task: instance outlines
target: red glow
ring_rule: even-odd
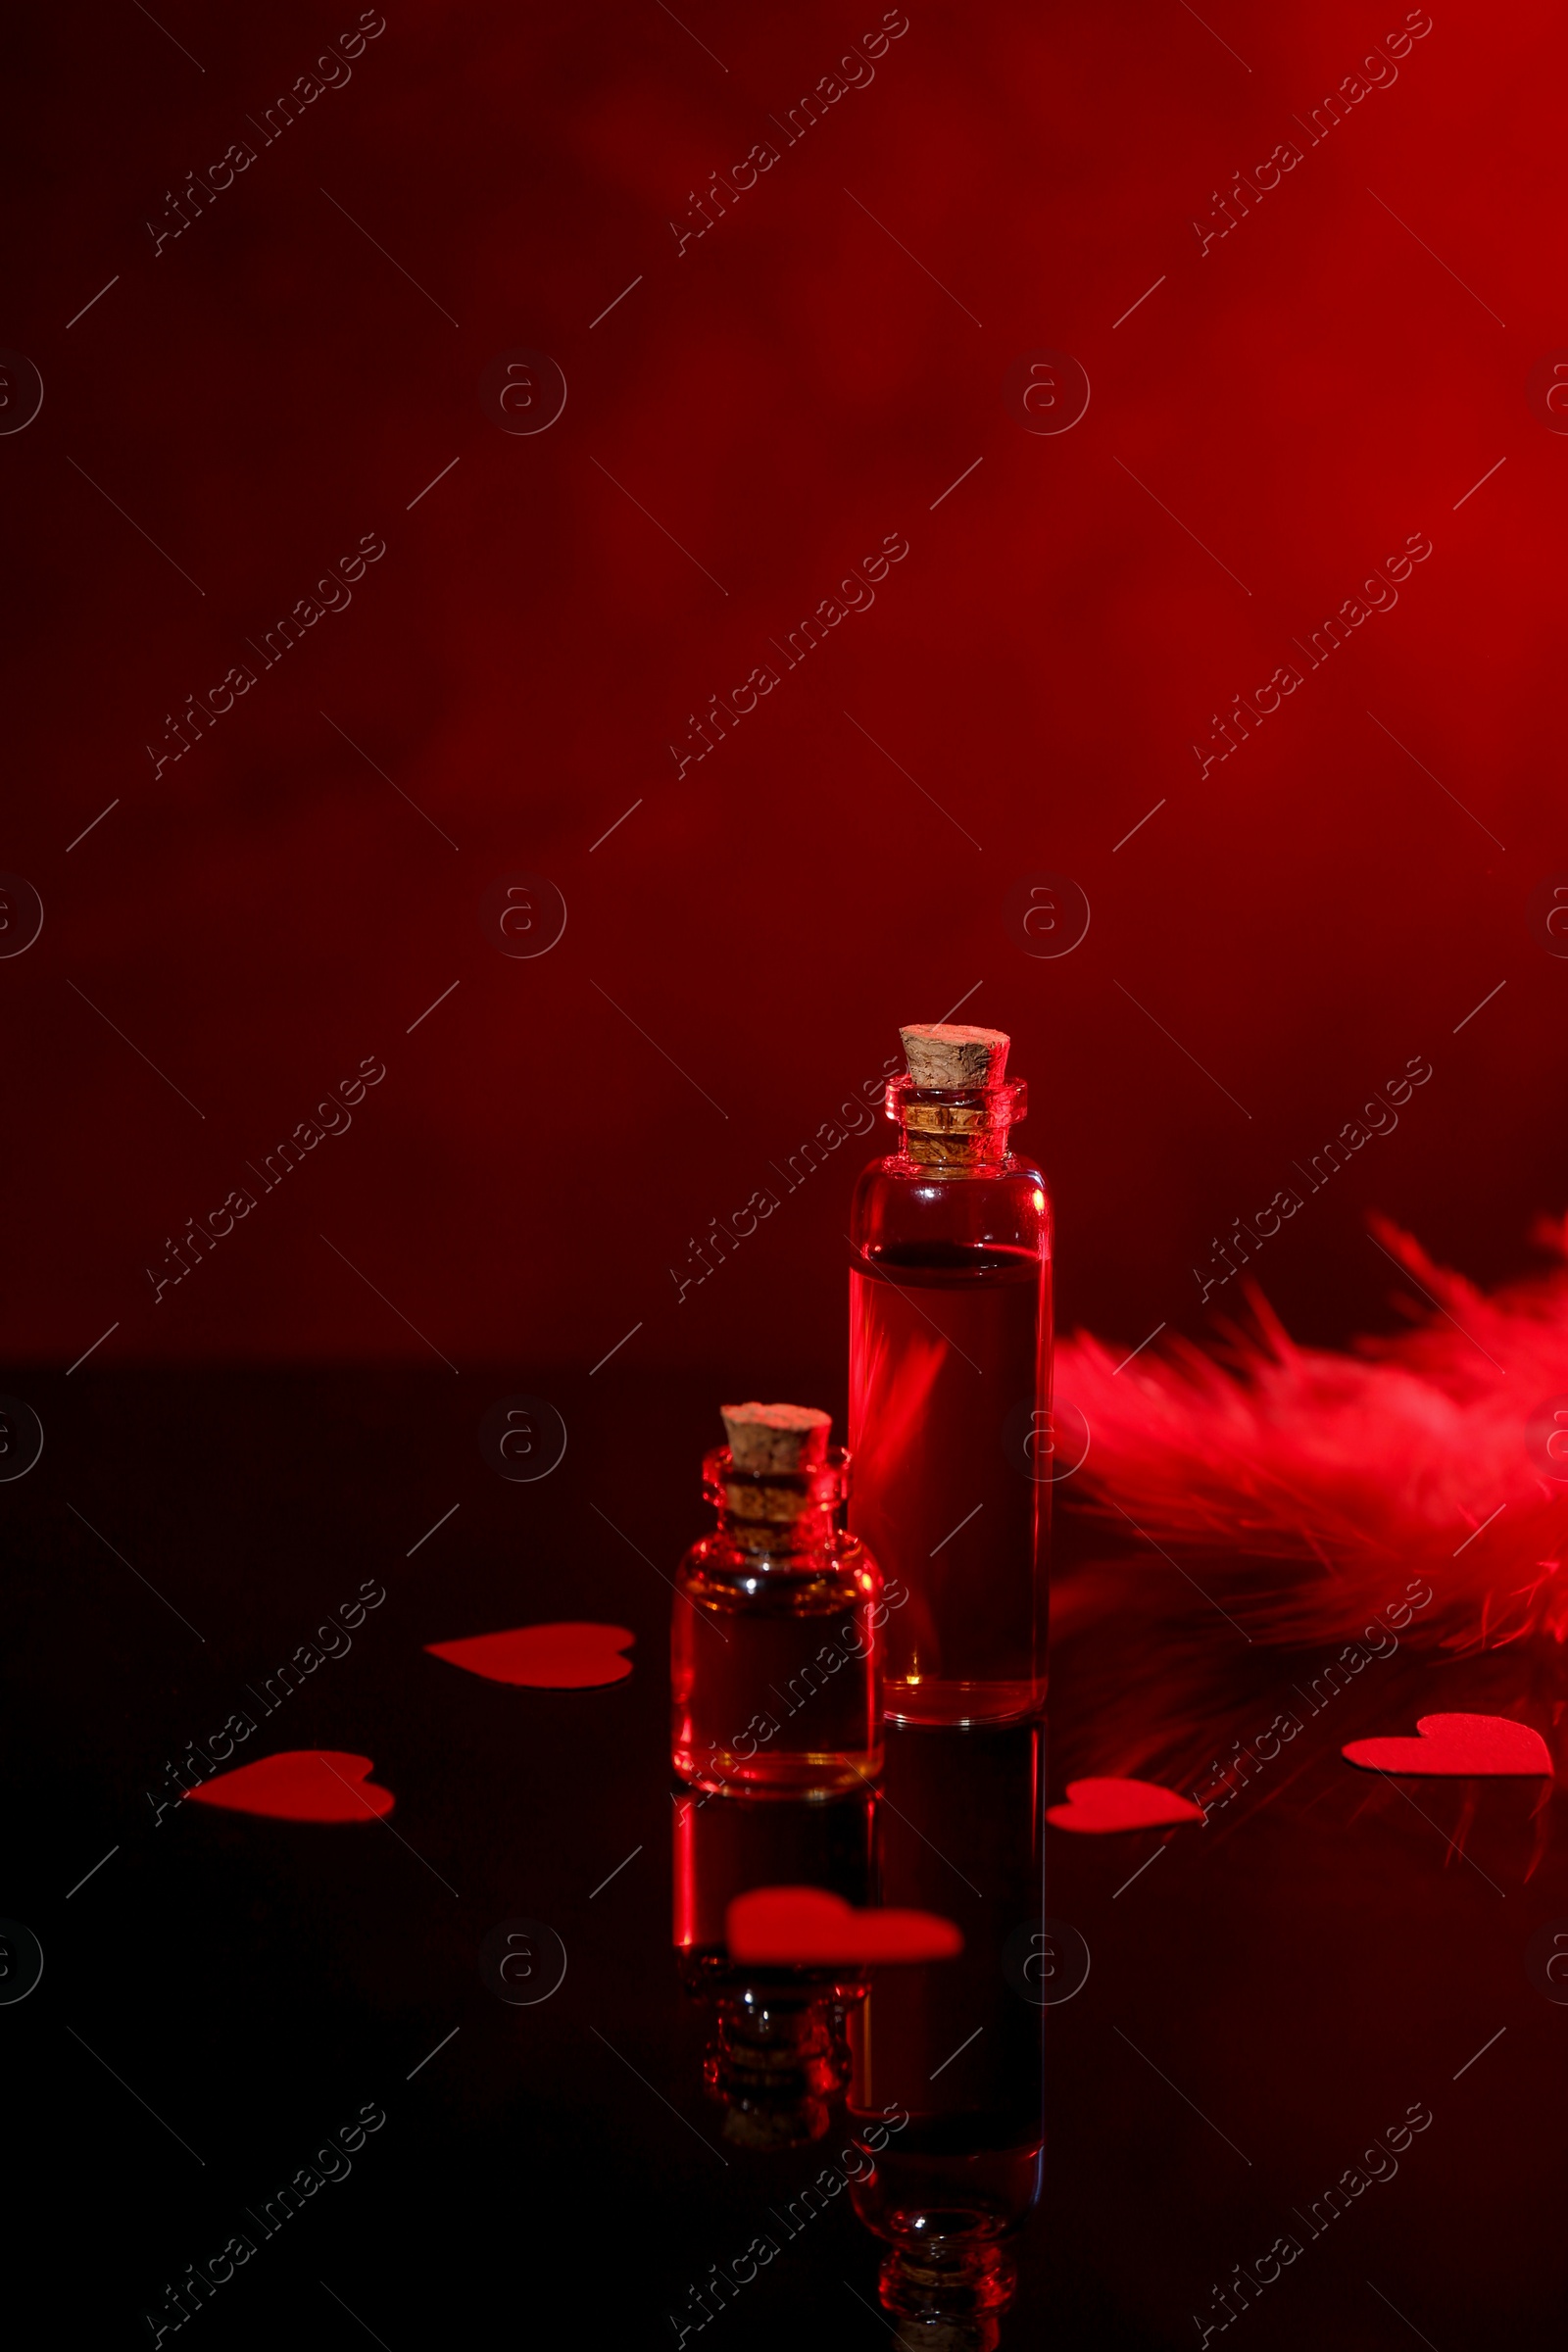
[[[201,74],[134,9],[121,10],[69,205],[44,201],[14,250],[8,335],[43,372],[42,410],[3,440],[14,572],[32,597],[9,758],[41,787],[11,809],[5,858],[45,905],[37,943],[3,963],[14,1133],[11,1352],[68,1364],[118,1323],[80,1376],[136,1361],[437,1359],[591,1364],[642,1324],[609,1367],[736,1365],[764,1315],[780,1362],[805,1363],[842,1315],[841,1232],[868,1095],[910,1006],[1008,1027],[1069,1235],[1064,1314],[1133,1348],[1159,1323],[1197,1334],[1214,1248],[1293,1186],[1304,1205],[1263,1242],[1271,1295],[1303,1338],[1357,1329],[1386,1272],[1357,1224],[1379,1202],[1494,1279],[1560,1184],[1565,961],[1532,927],[1531,895],[1562,865],[1558,567],[1568,440],[1531,383],[1560,344],[1568,222],[1554,194],[1560,11],[1439,12],[1384,86],[1326,130],[1311,110],[1382,24],[1347,0],[1215,21],[1250,72],[1185,9],[1035,9],[914,12],[864,86],[808,130],[770,124],[841,51],[849,17],[808,5],[723,12],[722,74],[661,9],[418,11],[215,198],[184,173],[238,137],[287,48],[269,11],[202,11]],[[75,12],[40,11],[28,64],[44,96],[15,122],[20,189],[52,184],[55,96],[80,102]],[[523,961],[479,921],[487,891],[526,864],[570,910],[556,945]],[[1298,1173],[1419,1053],[1435,1078],[1315,1192]],[[544,349],[570,392],[535,434],[479,391],[524,343]],[[553,1137],[603,1118],[639,1160],[633,1214],[620,1152],[543,1149],[538,1092],[515,1075],[546,1036],[572,1040],[551,1076]],[[1082,942],[1056,957],[1009,894],[1043,865],[1071,877],[1094,909]],[[1003,386],[1061,348],[1093,395],[1066,432]],[[786,142],[741,201],[687,198],[756,136]],[[1303,159],[1244,214],[1211,193],[1289,138]],[[426,115],[429,172],[409,172],[407,123],[452,72],[462,100]],[[1363,604],[1360,587],[1412,535],[1434,551]],[[1473,121],[1487,144],[1456,173],[1448,126]],[[520,98],[550,89],[527,140],[515,138]]]

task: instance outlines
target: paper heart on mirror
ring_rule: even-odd
[[[621,1626],[588,1621],[559,1621],[534,1624],[425,1645],[428,1652],[482,1678],[514,1686],[547,1689],[580,1689],[607,1686],[628,1678],[633,1670],[632,1661],[621,1653],[634,1642],[633,1632]]]
[[[368,1755],[336,1750],[281,1751],[256,1759],[184,1793],[187,1801],[277,1819],[317,1822],[346,1822],[377,1818],[391,1811],[396,1800],[391,1790],[368,1780],[374,1762]]]
[[[1204,1819],[1200,1807],[1160,1785],[1129,1777],[1099,1776],[1074,1780],[1067,1784],[1067,1801],[1048,1808],[1045,1819],[1057,1828],[1078,1832],[1102,1834],[1165,1826]]]
[[[857,1909],[829,1890],[807,1886],[779,1886],[754,1889],[733,1899],[727,1907],[725,1936],[732,1960],[753,1964],[807,1965],[852,1962],[921,1962],[952,1957],[962,1949],[963,1937],[955,1924],[939,1915],[919,1910],[887,1908]]]
[[[1439,1776],[1552,1776],[1552,1761],[1544,1740],[1532,1726],[1501,1716],[1456,1712],[1429,1714],[1417,1720],[1417,1737],[1382,1737],[1349,1741],[1340,1751],[1351,1764],[1392,1774]]]

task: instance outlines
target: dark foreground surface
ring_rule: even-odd
[[[177,2330],[191,2345],[674,2344],[697,2286],[736,2258],[850,2140],[840,2112],[815,2146],[762,2152],[740,2144],[702,2082],[706,2026],[672,1960],[665,1678],[669,1572],[704,1521],[696,1465],[716,1428],[710,1385],[525,1375],[96,1376],[8,1375],[46,1431],[37,1466],[2,1486],[7,1750],[0,1911],[42,1945],[42,1980],[0,2011],[19,2341],[132,2345],[174,2326],[167,2290],[242,2236],[256,2247]],[[1048,2141],[1044,2196],[1016,2242],[1021,2277],[1003,2345],[1199,2346],[1205,2327],[1251,2347],[1532,2347],[1560,2341],[1567,1984],[1548,1976],[1554,1931],[1568,1943],[1563,1797],[1542,1781],[1379,1781],[1342,1763],[1339,1744],[1446,1707],[1523,1714],[1563,1753],[1555,1684],[1522,1657],[1433,1663],[1399,1651],[1339,1695],[1205,1827],[1100,1838],[1046,1832],[1047,1910],[1088,1945],[1088,1980],[1045,2007]],[[884,2345],[873,2238],[837,2195],[689,2340],[706,2346]],[[312,1746],[365,1753],[397,1802],[385,1821],[280,1823],[176,1802],[166,1769],[240,1712],[258,1727],[231,1761]],[[635,1630],[632,1677],[611,1689],[540,1691],[484,1682],[425,1653],[424,1644],[553,1618],[605,1619]],[[536,1483],[508,1483],[485,1462],[476,1432],[489,1405],[522,1387],[551,1398],[570,1433],[561,1466]],[[514,1922],[567,1966],[549,1997],[514,2006],[486,1984],[480,1947]],[[1048,1793],[1090,1757],[1097,1686],[1063,1659]],[[385,1592],[299,1687],[265,1710],[270,1678],[367,1587]],[[1205,1753],[1263,1732],[1289,1669],[1252,1661]],[[988,1824],[955,1853],[947,1821],[926,1889],[951,1866],[953,1916],[983,1921]],[[1017,1993],[978,1978],[966,1989],[986,2049],[1028,2047]],[[253,2219],[303,2167],[322,2182],[269,2234]],[[1,1989],[25,1982],[28,1943],[12,1933]]]

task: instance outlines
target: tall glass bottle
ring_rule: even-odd
[[[720,1407],[730,1443],[704,1457],[704,1490],[718,1513],[717,1529],[687,1551],[677,1571],[672,1618],[672,1763],[679,1778],[707,1792],[821,1799],[864,1788],[882,1764],[881,1575],[864,1543],[841,1524],[849,1486],[849,1455],[827,1447],[830,1416],[813,1408],[749,1403]]]
[[[908,1074],[889,1081],[886,1107],[900,1130],[897,1150],[866,1167],[856,1190],[851,1236],[851,1442],[858,1469],[852,1522],[880,1562],[892,1595],[885,1635],[885,1708],[892,1721],[945,1726],[1028,1719],[1044,1705],[1046,1682],[1046,1560],[1051,1488],[1040,1466],[1049,1453],[1052,1333],[1050,1205],[1041,1172],[1009,1151],[1010,1128],[1025,1114],[1025,1086],[1004,1076],[1009,1039],[999,1031],[946,1024],[902,1029]]]

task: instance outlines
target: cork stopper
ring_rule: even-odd
[[[720,1406],[731,1454],[731,1468],[750,1477],[768,1472],[800,1473],[824,1463],[832,1418],[824,1411],[786,1403],[764,1404],[754,1401]]]
[[[784,1403],[766,1404],[754,1401],[720,1406],[729,1445],[729,1457],[722,1476],[723,1506],[728,1515],[732,1537],[748,1548],[767,1550],[774,1547],[773,1530],[814,1520],[831,1504],[823,1483],[831,1489],[833,1475],[827,1466],[831,1416],[820,1410]]]
[[[918,1087],[946,1091],[973,1090],[999,1084],[1004,1080],[1010,1040],[1004,1032],[964,1024],[915,1024],[900,1028],[909,1076]]]
[[[1005,1158],[1009,1126],[1026,1114],[1026,1088],[1004,1076],[1010,1041],[1004,1032],[963,1024],[911,1024],[901,1028],[908,1075],[888,1082],[888,1106],[903,1128],[902,1150],[915,1162],[954,1175],[983,1172]]]

